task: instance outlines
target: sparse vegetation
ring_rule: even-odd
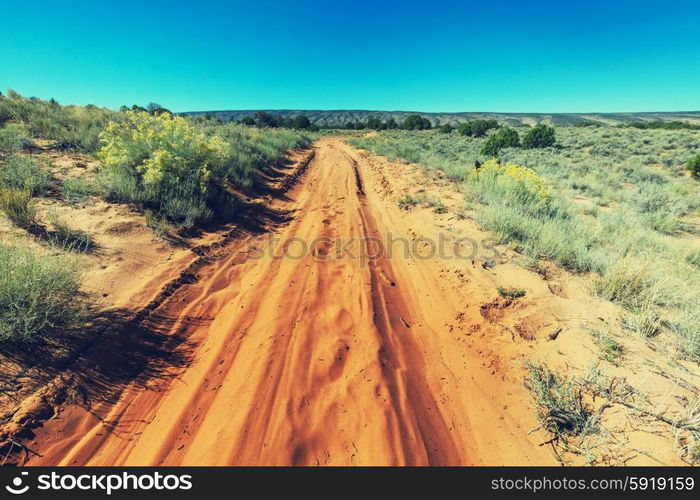
[[[529,362],[525,364],[529,374],[526,384],[534,398],[540,420],[544,428],[556,435],[570,435],[575,436],[593,430],[597,424],[590,406],[584,403],[581,389],[571,381],[563,378],[549,369],[546,365]]]
[[[524,297],[526,295],[526,291],[522,289],[509,287],[504,287],[500,286],[496,288],[500,296],[503,297],[512,298],[512,299]]]
[[[619,364],[624,351],[623,347],[609,332],[605,332],[594,330],[593,332],[594,339],[599,349],[600,357],[606,361],[613,364]]]
[[[354,138],[347,142],[394,159],[400,159],[442,170],[452,179],[464,182],[468,208],[479,225],[494,232],[500,243],[513,243],[517,250],[534,259],[545,257],[573,271],[598,273],[592,281],[592,289],[602,297],[622,305],[627,310],[623,326],[645,338],[663,333],[676,335],[679,354],[700,361],[700,316],[696,304],[700,302],[699,251],[696,244],[700,203],[700,186],[684,174],[697,150],[698,132],[692,127],[627,127],[583,126],[579,127],[556,127],[557,148],[503,148],[499,152],[501,167],[487,162],[476,171],[473,165],[483,159],[482,150],[494,133],[483,139],[454,134],[397,132],[381,132],[374,137]],[[538,190],[526,188],[529,184],[502,173],[503,165],[520,165],[528,169],[546,189],[547,197],[533,196]]]
[[[91,235],[87,232],[72,228],[67,224],[54,212],[49,212],[49,218],[53,231],[48,234],[48,240],[49,244],[64,251],[78,253],[86,253],[93,249],[94,245]]]
[[[92,195],[97,194],[97,190],[91,181],[85,177],[81,176],[67,179],[62,182],[62,194],[64,199],[71,205],[75,205],[83,202]]]

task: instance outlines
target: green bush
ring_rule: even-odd
[[[447,123],[442,125],[437,129],[442,133],[451,133],[454,129],[454,128],[451,124]]]
[[[182,227],[189,227],[209,220],[215,215],[230,216],[236,208],[235,200],[227,194],[225,187],[231,183],[236,189],[245,190],[265,181],[264,173],[271,173],[270,168],[280,161],[289,149],[309,146],[310,138],[300,132],[287,129],[253,128],[233,123],[224,123],[210,120],[205,123],[164,114],[150,115],[144,112],[125,111],[123,122],[108,125],[102,135],[104,145],[98,154],[106,165],[98,177],[109,200],[121,202],[136,203],[154,212],[155,216]],[[257,115],[266,120],[267,114]]]
[[[1,128],[0,129],[0,156],[6,156],[13,155],[21,151],[28,144],[28,137],[24,127],[16,124],[8,124]]]
[[[541,148],[554,146],[556,140],[554,128],[544,124],[540,124],[532,128],[525,133],[522,143],[523,147],[532,149],[533,148]]]
[[[481,151],[482,155],[490,157],[496,157],[501,149],[511,147],[518,147],[520,143],[519,137],[517,131],[511,128],[504,127],[499,130],[488,138]]]
[[[30,195],[34,196],[44,193],[51,183],[51,177],[48,171],[41,167],[30,157],[22,155],[12,155],[5,158],[4,164],[0,161],[0,188],[8,188],[28,191]]]
[[[700,180],[700,153],[698,153],[688,161],[687,165],[687,169],[691,172],[691,175],[695,178]]]
[[[484,137],[489,130],[499,128],[499,123],[495,120],[478,119],[480,120],[474,120],[462,123],[458,127],[459,133],[466,136],[477,137]]]
[[[212,213],[207,206],[207,198],[213,187],[210,182],[212,171],[226,161],[228,146],[220,137],[209,136],[181,117],[173,117],[166,113],[151,115],[147,113],[127,111],[123,123],[110,123],[101,134],[103,146],[98,155],[104,163],[104,181],[112,198],[117,200],[144,204],[160,213],[173,222],[187,227],[211,219]]]
[[[72,259],[35,254],[26,248],[0,243],[0,340],[13,343],[28,343],[37,342],[52,331],[76,324],[83,316],[85,308],[80,298],[80,272],[76,262]]]
[[[17,226],[23,228],[27,228],[35,224],[36,210],[32,202],[32,197],[30,192],[26,190],[7,188],[0,189],[0,210]]]
[[[431,122],[427,119],[418,114],[410,114],[405,118],[403,123],[402,128],[406,130],[423,130],[432,128]]]

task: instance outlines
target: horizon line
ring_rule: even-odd
[[[554,112],[538,111],[527,112],[515,111],[426,111],[404,110],[397,109],[393,110],[362,109],[358,108],[339,108],[327,109],[319,108],[315,109],[311,108],[247,108],[245,109],[217,109],[185,111],[175,111],[176,114],[199,113],[238,112],[254,112],[258,111],[277,112],[355,112],[382,113],[405,113],[428,114],[465,114],[469,113],[478,114],[528,115],[584,115],[588,114],[599,115],[626,114],[667,114],[690,113],[700,113],[700,109],[696,110],[658,111],[565,111],[558,111]]]

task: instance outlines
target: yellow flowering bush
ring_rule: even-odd
[[[546,182],[531,169],[523,166],[511,164],[501,164],[495,158],[486,162],[479,168],[472,171],[467,178],[467,182],[473,194],[482,201],[489,203],[497,201],[512,205],[519,205],[537,210],[548,206],[551,198]]]
[[[211,172],[227,161],[230,146],[218,136],[206,134],[182,117],[174,117],[168,114],[150,115],[144,112],[126,111],[124,121],[109,123],[100,135],[102,146],[98,154],[103,163],[110,195],[119,201],[138,202],[155,209],[171,221],[188,224],[211,217],[206,201]]]

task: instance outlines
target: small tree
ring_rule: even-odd
[[[556,141],[555,132],[554,128],[545,124],[540,124],[527,131],[523,138],[523,147],[528,148],[539,148],[550,147],[554,145]]]
[[[279,122],[276,116],[264,111],[256,111],[254,115],[254,119],[257,125],[261,127],[277,127]]]
[[[687,167],[693,177],[700,180],[700,153],[698,153],[688,161]]]
[[[393,117],[387,119],[385,123],[386,129],[390,130],[399,128],[399,125]]]
[[[431,122],[418,114],[411,114],[405,118],[403,123],[402,128],[406,130],[422,130],[431,128]]]
[[[375,117],[370,117],[367,121],[366,125],[368,129],[371,129],[378,130],[382,128],[384,124],[377,118]]]
[[[494,134],[489,137],[481,152],[483,156],[496,157],[502,148],[511,147],[518,147],[520,142],[518,132],[511,128],[504,127],[500,129]]]
[[[297,115],[292,121],[292,127],[296,129],[308,129],[311,125],[309,118],[304,115]]]
[[[466,122],[459,125],[458,130],[462,135],[477,137],[484,137],[488,131],[499,127],[497,120],[490,120],[480,119]]]
[[[451,133],[454,129],[454,127],[449,123],[445,123],[447,124],[444,124],[439,127],[439,131],[442,133]]]

